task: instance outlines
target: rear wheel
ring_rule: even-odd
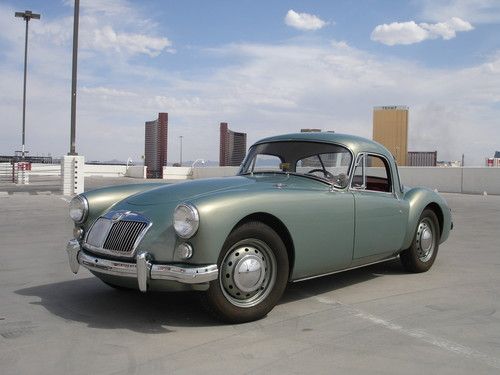
[[[416,273],[428,271],[433,264],[437,255],[439,244],[440,233],[438,220],[434,212],[429,209],[425,209],[421,214],[411,246],[400,254],[401,261],[404,267],[407,271]]]
[[[228,237],[220,254],[218,263],[219,275],[218,279],[211,282],[209,289],[203,296],[204,305],[214,316],[224,321],[232,323],[239,323],[251,321],[262,318],[275,306],[282,294],[287,284],[289,271],[287,250],[283,242],[276,232],[268,226],[260,222],[249,222],[235,229]]]

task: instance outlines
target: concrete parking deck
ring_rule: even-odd
[[[500,374],[500,249],[498,242],[500,223],[500,196],[444,195],[452,208],[455,226],[450,238],[440,249],[435,265],[426,274],[406,274],[397,261],[290,285],[280,303],[264,320],[240,325],[222,325],[212,320],[200,307],[195,294],[120,292],[108,287],[83,269],[76,277],[70,272],[64,248],[73,227],[67,217],[67,198],[59,195],[30,195],[5,194],[0,197],[0,371],[5,374],[202,374],[343,374]]]

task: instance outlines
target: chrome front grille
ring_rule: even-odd
[[[130,252],[133,250],[133,246],[139,235],[146,227],[147,223],[142,222],[126,221],[120,221],[113,224],[111,228],[104,244],[104,249],[106,249],[123,252]]]
[[[91,251],[106,254],[124,257],[133,257],[136,247],[151,225],[150,221],[141,215],[126,211],[115,211],[106,214],[102,217],[98,218],[87,235],[85,240],[84,247]]]

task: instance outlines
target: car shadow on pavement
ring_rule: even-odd
[[[389,261],[334,274],[320,277],[296,283],[289,284],[279,304],[292,302],[298,300],[320,295],[354,285],[369,281],[381,276],[385,276],[406,274],[400,263],[399,259]]]
[[[170,327],[177,326],[211,326],[220,324],[209,316],[204,310],[199,302],[195,292],[154,292],[142,293],[137,290],[118,290],[106,285],[94,277],[90,277],[55,283],[42,285],[18,290],[14,292],[20,295],[37,297],[41,300],[29,303],[42,306],[51,313],[66,320],[84,323],[90,328],[111,329],[125,329],[142,333],[167,333],[171,331]]]
[[[125,329],[142,333],[164,333],[173,332],[172,327],[196,327],[215,326],[223,324],[212,318],[202,307],[196,292],[155,292],[143,293],[133,290],[116,290],[104,284],[94,277],[90,277],[26,288],[15,291],[18,295],[41,298],[40,300],[29,303],[42,306],[51,313],[65,320],[83,323],[92,328],[109,329]],[[289,285],[279,304],[287,303],[343,288],[355,284],[361,283],[382,275],[394,275],[404,273],[399,263],[388,262],[385,263]]]

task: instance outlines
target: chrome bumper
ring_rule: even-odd
[[[218,275],[217,265],[210,265],[199,267],[187,267],[164,264],[152,264],[153,258],[149,253],[141,253],[136,256],[136,263],[130,263],[100,258],[90,255],[82,251],[80,244],[75,240],[70,240],[67,245],[66,249],[68,254],[71,271],[76,274],[80,265],[92,271],[117,276],[135,278],[137,279],[139,288],[142,292],[146,292],[148,288],[148,282],[150,279],[157,280],[169,280],[187,284],[196,284],[205,283],[217,279]]]

